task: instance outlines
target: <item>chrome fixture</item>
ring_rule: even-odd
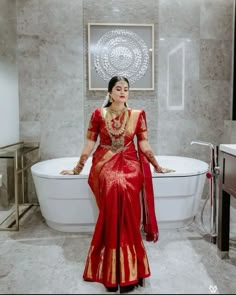
[[[217,177],[218,177],[220,173],[220,169],[218,165],[218,159],[219,147],[212,144],[212,143],[201,141],[193,141],[192,140],[191,145],[196,144],[200,145],[207,146],[210,148],[210,155],[209,170],[206,174],[206,176],[210,181],[210,192],[209,196],[210,198],[210,211],[211,209],[210,216],[211,220],[210,221],[210,232],[208,233],[207,231],[204,227],[203,216],[203,212],[206,204],[208,200],[208,198],[207,198],[202,210],[201,217],[202,226],[205,232],[209,234],[210,240],[210,242],[216,244],[217,232],[216,224],[217,206]]]

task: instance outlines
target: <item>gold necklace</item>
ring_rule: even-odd
[[[124,133],[128,119],[128,112],[127,108],[123,109],[121,114],[114,117],[111,115],[114,113],[111,109],[107,108],[107,111],[105,119],[106,126],[109,133],[110,134],[114,136],[118,136]]]
[[[119,110],[115,110],[110,107],[106,108],[109,109],[107,110],[116,115],[120,115],[128,108],[126,107],[122,108],[124,109]]]

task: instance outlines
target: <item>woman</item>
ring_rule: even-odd
[[[87,139],[76,167],[72,170],[63,170],[60,174],[79,174],[94,148],[99,134],[100,141],[93,155],[93,159],[88,182],[95,196],[99,211],[98,217],[88,255],[83,276],[84,280],[103,283],[108,291],[117,291],[120,287],[120,294],[131,291],[138,285],[143,285],[143,279],[150,276],[150,269],[140,230],[141,220],[147,241],[157,242],[158,238],[158,228],[155,213],[151,171],[149,162],[153,165],[155,172],[164,173],[172,170],[160,167],[156,160],[148,141],[145,112],[141,110],[128,109],[127,104],[129,89],[129,82],[126,77],[116,76],[109,81],[108,88],[108,99],[102,108],[95,109],[91,117],[87,133]],[[137,140],[137,151],[134,142],[135,136]]]

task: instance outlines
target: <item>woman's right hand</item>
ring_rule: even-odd
[[[74,175],[74,171],[72,170],[62,170],[60,173],[60,174],[65,175]]]

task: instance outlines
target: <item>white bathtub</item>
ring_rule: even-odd
[[[37,163],[32,166],[31,170],[42,214],[48,226],[59,231],[70,232],[86,232],[93,231],[96,221],[98,212],[96,204],[90,188],[87,182],[89,170],[91,165],[91,157],[87,161],[82,174],[78,175],[60,175],[60,171],[64,169],[70,169],[76,165],[78,158],[67,157],[69,158],[58,158]],[[203,190],[206,177],[205,175],[208,170],[208,164],[202,161],[193,158],[170,156],[156,156],[158,162],[161,166],[175,169],[177,171],[166,174],[159,174],[153,173],[153,180],[155,199],[155,207],[159,228],[179,228],[187,225],[191,223],[198,210]]]

